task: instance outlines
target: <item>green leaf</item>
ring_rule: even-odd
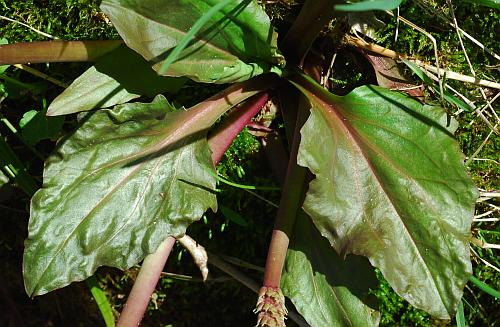
[[[219,83],[226,83],[245,80],[262,73],[276,70],[272,65],[283,64],[283,58],[278,52],[276,44],[276,36],[271,26],[269,18],[254,0],[235,0],[212,16],[192,41],[180,54],[177,60],[169,66],[166,75],[171,76],[186,76],[198,82]],[[183,39],[198,19],[220,1],[218,0],[103,0],[101,8],[111,20],[128,46],[138,52],[148,61],[154,64],[155,70],[159,70],[168,55]]]
[[[57,151],[49,157],[45,166],[43,188],[33,196],[24,257],[23,270],[26,290],[29,295],[40,295],[73,282],[82,280],[92,275],[99,266],[106,265],[124,269],[129,268],[154,251],[167,236],[182,236],[190,222],[197,221],[209,207],[216,211],[217,206],[214,192],[216,179],[206,171],[214,169],[203,125],[199,120],[206,108],[174,111],[163,96],[159,96],[151,103],[137,103],[120,105],[111,110],[105,109],[82,115],[82,125],[59,145]]]
[[[110,107],[127,102],[142,95],[153,97],[161,93],[168,92],[174,93],[186,82],[186,78],[175,78],[158,76],[148,63],[134,51],[123,45],[99,59],[97,63],[80,76],[49,105],[48,115],[53,116]]]
[[[244,218],[237,212],[228,207],[220,205],[219,207],[222,214],[229,220],[242,227],[248,227],[249,224],[247,220]]]
[[[467,2],[484,6],[487,6],[496,9],[500,9],[500,0],[465,0],[463,1]]]
[[[1,169],[0,172],[0,188],[4,185],[8,183],[9,181],[9,179]]]
[[[21,136],[28,144],[33,145],[44,139],[50,139],[60,135],[64,121],[64,117],[48,117],[45,115],[45,111],[30,110],[24,114],[22,118],[18,123],[22,130]]]
[[[424,105],[402,94],[373,86],[363,86],[343,97],[332,95],[312,80],[302,75],[294,78],[294,83],[308,98],[311,104],[311,114],[301,131],[302,138],[297,163],[310,169],[315,175],[304,202],[304,207],[321,233],[342,256],[350,253],[367,256],[373,265],[379,268],[396,292],[413,305],[439,318],[448,319],[454,314],[463,292],[463,288],[471,273],[469,246],[470,231],[477,191],[463,167],[463,158],[458,145],[450,133],[454,126],[447,126],[448,117],[441,107]]]
[[[402,0],[364,0],[366,1],[354,2],[352,3],[335,5],[335,10],[340,11],[358,11],[381,10],[391,10],[397,8],[401,4]]]
[[[377,281],[372,267],[366,259],[358,256],[348,256],[346,260],[339,257],[332,249],[327,240],[321,236],[307,215],[301,211],[298,215],[290,246],[288,250],[281,283],[281,287],[285,295],[290,298],[296,308],[311,326],[377,326],[380,319],[380,313],[364,303],[367,299],[366,295],[370,287],[374,287]]]

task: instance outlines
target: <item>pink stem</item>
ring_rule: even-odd
[[[147,256],[143,262],[142,266],[125,305],[124,309],[121,314],[117,323],[117,327],[135,327],[139,325],[147,308],[148,304],[158,282],[164,267],[172,248],[176,241],[174,237],[169,236],[166,240],[162,242],[155,253]]]
[[[146,310],[149,302],[161,275],[163,268],[176,241],[174,237],[169,236],[165,241],[161,243],[156,252],[147,256],[144,261],[124,308],[117,323],[117,327],[134,327],[139,325]],[[268,93],[263,92],[256,95],[242,105],[231,112],[226,119],[214,132],[210,137],[208,141],[212,152],[212,158],[215,165],[220,161],[224,153],[229,147],[234,139],[241,131],[261,109],[266,103],[269,97]]]
[[[57,62],[69,62],[94,61],[101,56],[115,49],[124,42],[120,40],[98,40],[94,41],[50,41],[28,42],[0,45],[0,64],[21,64],[34,63]]]
[[[225,152],[230,146],[234,139],[241,131],[262,108],[266,103],[269,98],[268,92],[263,92],[256,95],[240,106],[231,111],[223,122],[210,136],[208,140],[210,148],[212,151],[212,158],[216,166]]]

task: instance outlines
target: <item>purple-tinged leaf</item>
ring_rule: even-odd
[[[307,97],[312,105],[311,114],[301,131],[302,137],[297,163],[310,169],[315,176],[309,187],[303,207],[312,218],[318,229],[342,256],[350,253],[367,256],[373,265],[379,268],[396,292],[416,307],[423,309],[437,317],[447,319],[454,314],[463,292],[463,288],[471,273],[469,250],[470,229],[477,192],[463,166],[463,156],[447,125],[447,114],[439,107],[424,105],[402,94],[373,86],[363,86],[343,97],[330,94],[309,78],[299,75],[291,80]]]
[[[82,124],[75,133],[69,136],[60,143],[56,152],[47,160],[44,172],[44,186],[33,196],[23,266],[26,291],[30,296],[42,294],[88,277],[102,264],[125,269],[135,264],[148,254],[154,252],[159,244],[169,236],[181,236],[190,223],[200,218],[207,208],[217,209],[215,195],[212,191],[215,187],[215,174],[210,151],[205,135],[207,130],[228,109],[273,84],[274,76],[264,75],[230,87],[188,110],[183,109],[175,111],[161,95],[151,103],[136,103],[120,105],[111,110],[105,109],[92,113],[82,114]]]
[[[311,326],[377,326],[380,319],[380,313],[367,304],[369,288],[375,286],[377,281],[372,267],[366,259],[358,256],[348,256],[345,260],[332,250],[326,238],[322,237],[310,219],[304,212],[300,211],[298,215],[288,251],[281,281],[281,286],[284,293],[292,302],[298,311]]]

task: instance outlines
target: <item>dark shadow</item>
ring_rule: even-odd
[[[179,181],[187,184],[191,186],[199,188],[205,191],[209,192],[213,194],[217,194],[219,192],[215,191],[217,190],[211,189],[203,185],[197,184],[187,180],[183,179],[176,179]]]
[[[78,114],[77,124],[74,127],[71,132],[65,134],[57,141],[53,150],[50,156],[46,160],[46,165],[52,161],[58,161],[63,159],[63,157],[59,150],[64,143],[75,134],[84,123],[90,119],[92,115],[93,115],[98,111],[90,111],[84,112]]]
[[[121,46],[100,58],[95,65],[96,70],[111,77],[121,84],[122,89],[126,89],[130,93],[140,94],[152,97],[163,92],[169,87],[183,82],[186,78],[177,78],[160,76],[153,70],[148,62],[140,55],[133,50],[122,44]]]
[[[183,147],[188,146],[193,143],[201,139],[206,137],[207,130],[202,130],[191,134],[187,135],[176,141],[158,150],[155,150],[151,153],[147,153],[143,155],[133,159],[124,164],[123,167],[129,167],[133,166],[138,165],[146,161],[153,160],[164,155]]]
[[[326,238],[322,236],[315,226],[310,217],[301,210],[298,215],[293,235],[289,248],[293,250],[302,252],[307,258],[311,265],[314,274],[320,274],[325,276],[330,286],[335,287],[345,287],[356,297],[372,309],[378,310],[378,306],[376,298],[369,294],[369,290],[378,287],[378,281],[376,277],[374,269],[369,262],[367,258],[355,255],[348,255],[345,259],[339,256]]]

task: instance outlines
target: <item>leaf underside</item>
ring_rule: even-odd
[[[296,308],[311,326],[351,326],[355,327],[368,326],[377,326],[380,319],[380,313],[364,303],[368,300],[367,293],[370,287],[375,287],[377,282],[373,269],[365,257],[349,256],[345,260],[332,250],[328,240],[321,236],[310,219],[304,212],[300,211],[298,215],[291,242],[288,250],[281,283],[282,290],[286,296],[290,298]]]
[[[209,207],[216,211],[215,182],[210,151],[203,131],[195,131],[180,138],[177,132],[186,126],[186,116],[192,115],[191,110],[174,111],[163,96],[159,96],[151,103],[139,103],[120,105],[111,110],[103,110],[83,115],[81,128],[60,143],[57,150],[47,161],[44,173],[44,186],[32,198],[28,238],[25,245],[23,269],[26,290],[29,295],[40,295],[88,277],[100,266],[105,265],[126,269],[137,263],[148,254],[154,252],[159,244],[168,236],[181,236],[191,222],[198,220]]]
[[[426,311],[439,318],[448,319],[454,314],[466,282],[471,272],[469,249],[470,229],[477,192],[463,166],[463,156],[447,125],[447,117],[442,108],[424,105],[399,93],[372,86],[362,86],[344,97],[333,96],[307,77],[300,77],[302,86],[296,84],[308,98],[311,104],[311,114],[301,131],[302,138],[297,163],[310,169],[315,175],[305,199],[304,209],[312,218],[318,229],[342,256],[350,253],[367,256],[372,264],[380,269],[395,291],[413,305]]]
[[[169,66],[166,76],[186,76],[198,82],[223,83],[242,81],[271,70],[274,64],[280,63],[284,58],[277,51],[276,36],[271,26],[269,18],[255,1],[243,0],[235,0],[212,17],[191,42],[181,53],[177,60]],[[100,7],[110,19],[128,46],[138,52],[158,70],[168,54],[182,39],[189,31],[190,27],[207,11],[216,4],[219,0],[172,0],[168,1],[158,0],[104,0]]]

